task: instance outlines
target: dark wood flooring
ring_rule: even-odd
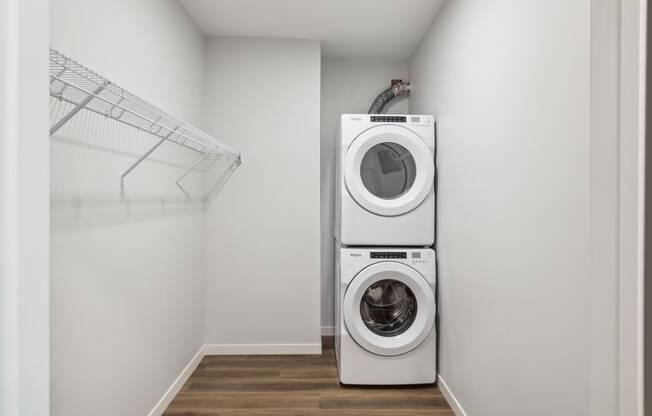
[[[341,386],[338,381],[335,357],[332,347],[332,339],[324,339],[324,352],[320,355],[288,355],[206,356],[163,415],[172,416],[209,415],[214,416],[310,416],[314,415],[343,416],[423,416],[427,415],[444,416],[455,416],[438,389],[434,386],[398,387],[369,387]]]

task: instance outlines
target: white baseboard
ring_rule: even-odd
[[[161,416],[195,370],[205,355],[215,355],[272,354],[276,355],[299,354],[321,354],[321,344],[207,344],[202,346],[186,366],[154,407],[148,414],[148,416]]]
[[[204,346],[204,351],[205,355],[271,355],[296,354],[321,354],[321,343],[317,344],[208,344]]]
[[[149,412],[148,416],[161,416],[163,413],[178,393],[202,360],[205,354],[204,350],[205,346],[202,346],[182,371],[152,410]]]
[[[438,387],[447,401],[451,407],[456,416],[468,416],[457,399],[444,380],[441,375],[438,375]]]
[[[321,329],[321,335],[324,336],[334,336],[335,334],[335,327],[333,326],[322,326]]]

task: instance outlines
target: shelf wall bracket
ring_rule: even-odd
[[[99,85],[94,91],[78,104],[68,113],[64,116],[56,123],[51,127],[49,132],[50,136],[54,134],[57,131],[75,115],[82,109],[98,94],[105,88],[105,85]]]
[[[235,159],[232,163],[227,170],[226,174],[215,184],[213,186],[206,194],[203,199],[204,204],[208,204],[212,199],[222,188],[225,184],[230,178],[240,164],[239,159]]]
[[[179,128],[177,127],[169,132],[166,136],[162,138],[152,147],[137,160],[121,175],[120,179],[120,183],[121,189],[124,189],[124,180],[126,176],[130,173],[158,148],[164,142]]]
[[[196,169],[196,168],[209,154],[210,153],[206,153],[200,158],[191,166],[177,179],[176,184],[179,188],[186,196],[189,199],[191,199],[191,196],[189,192],[181,185],[181,181],[189,174]]]

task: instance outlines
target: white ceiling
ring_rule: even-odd
[[[321,40],[325,56],[331,58],[343,58],[354,57],[403,59],[408,58],[429,26],[444,0],[179,0],[203,32],[208,35],[225,36],[267,37]]]

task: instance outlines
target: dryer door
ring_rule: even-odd
[[[350,283],[344,296],[342,311],[347,330],[351,336],[361,347],[373,353],[386,356],[392,356],[407,353],[420,345],[433,330],[435,314],[435,300],[430,286],[424,277],[415,270],[404,264],[395,262],[380,262],[363,269]]]
[[[349,193],[361,207],[375,214],[385,216],[395,216],[404,214],[418,207],[426,198],[433,187],[434,177],[434,162],[430,149],[420,137],[409,129],[398,126],[386,125],[368,129],[357,137],[348,148],[343,164],[345,184]]]

